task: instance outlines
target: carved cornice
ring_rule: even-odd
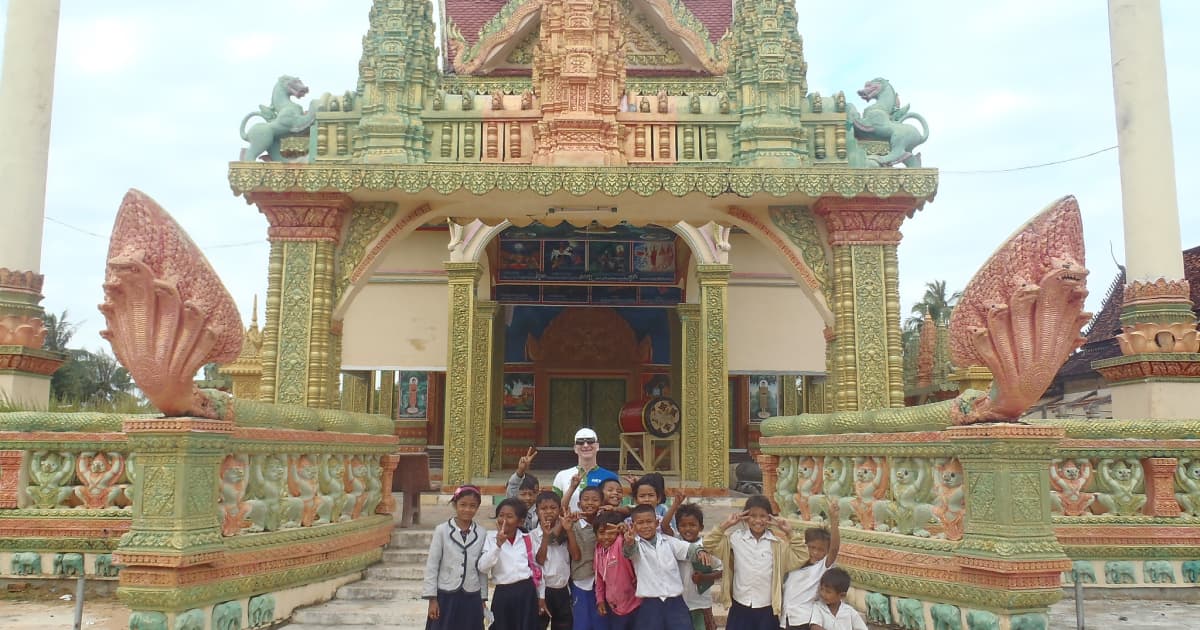
[[[9,315],[0,317],[0,346],[7,345],[17,345],[35,349],[39,349],[43,346],[47,332],[42,318],[25,315]]]
[[[267,192],[257,192],[246,196],[248,201],[257,205],[270,223],[269,238],[274,241],[322,241],[337,242],[340,238],[343,222],[353,207],[353,201],[346,195],[325,192],[297,194],[293,193],[283,194]]]
[[[1200,354],[1192,353],[1157,353],[1155,354],[1137,354],[1112,358],[1093,362],[1091,367],[1097,371],[1110,383],[1146,379],[1200,379]]]
[[[36,349],[23,346],[6,345],[0,347],[0,371],[13,371],[22,372],[45,376],[50,376],[62,365],[66,358],[64,354]]]
[[[445,196],[462,190],[480,196],[496,191],[511,192],[529,191],[545,197],[563,192],[578,196],[598,192],[613,198],[629,191],[647,198],[663,191],[677,198],[696,193],[713,198],[729,194],[744,197],[765,194],[778,197],[801,195],[826,199],[826,205],[835,200],[832,196],[852,198],[858,195],[872,195],[881,199],[859,199],[868,206],[894,199],[898,207],[904,207],[906,217],[935,196],[939,180],[936,169],[891,169],[811,168],[693,167],[667,166],[650,169],[643,167],[543,167],[460,164],[291,165],[237,162],[230,164],[229,179],[233,192],[251,199],[277,199],[279,204],[295,205],[286,193],[307,193],[312,190],[328,190],[349,193],[362,189],[372,191],[399,191],[410,194],[431,190]]]
[[[0,290],[9,290],[32,294],[40,296],[43,286],[44,280],[44,276],[31,271],[10,270],[4,267],[0,267]]]
[[[815,214],[825,219],[830,241],[832,246],[861,244],[876,245],[898,244],[902,237],[899,229],[905,218],[911,217],[920,206],[920,201],[914,198],[907,199],[899,198],[872,199],[859,197],[848,199],[821,197],[813,207]]]
[[[1132,281],[1124,287],[1124,305],[1128,306],[1136,304],[1184,303],[1191,307],[1189,282],[1185,279],[1171,280],[1164,278],[1159,278],[1152,282]]]

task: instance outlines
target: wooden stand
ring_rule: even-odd
[[[400,453],[399,458],[399,463],[393,477],[392,492],[402,492],[402,501],[400,527],[405,528],[420,523],[420,497],[422,492],[431,490],[429,474],[429,460],[427,452],[419,453]]]
[[[647,473],[656,471],[668,475],[678,475],[681,469],[679,448],[680,442],[678,434],[666,437],[660,437],[648,432],[620,433],[619,474]],[[627,468],[627,455],[632,456],[634,460],[642,468]],[[660,468],[665,463],[666,469]]]

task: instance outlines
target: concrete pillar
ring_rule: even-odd
[[[1114,99],[1119,147],[1125,243],[1126,280],[1121,318],[1123,330],[1117,337],[1123,356],[1097,362],[1093,365],[1112,385],[1114,417],[1193,418],[1193,402],[1200,391],[1200,338],[1197,332],[1188,283],[1184,274],[1167,87],[1160,4],[1158,0],[1108,0]]]
[[[1113,80],[1122,190],[1127,280],[1149,282],[1162,278],[1177,280],[1183,278],[1182,247],[1180,233],[1160,5],[1159,0],[1109,0],[1109,18]]]
[[[8,6],[3,67],[0,71],[0,167],[0,186],[5,198],[0,210],[0,401],[32,408],[46,407],[50,396],[50,376],[66,358],[60,354],[41,350],[46,332],[41,305],[43,277],[39,272],[59,14],[60,0],[10,0]]]
[[[0,138],[4,138],[0,159],[0,189],[5,193],[4,229],[0,230],[0,266],[13,270],[39,272],[52,107],[55,63],[60,6],[59,0],[9,0],[8,6],[3,67],[0,77]]]

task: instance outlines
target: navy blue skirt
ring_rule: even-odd
[[[482,630],[484,622],[482,592],[467,592],[462,590],[451,592],[438,590],[437,599],[440,611],[439,620],[427,619],[426,630]]]

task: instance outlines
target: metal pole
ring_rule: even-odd
[[[1076,630],[1085,630],[1084,619],[1083,592],[1083,586],[1080,579],[1080,575],[1077,571],[1073,569],[1072,574],[1075,598],[1076,620]]]
[[[82,630],[82,620],[85,586],[85,577],[81,574],[77,580],[75,600],[74,619],[73,630]]]

